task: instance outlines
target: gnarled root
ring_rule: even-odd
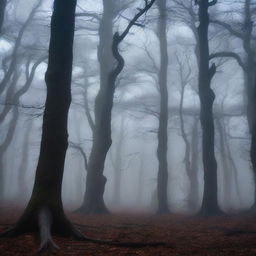
[[[60,249],[59,248],[54,242],[52,239],[51,232],[52,221],[52,217],[51,213],[48,208],[44,207],[39,211],[38,218],[38,222],[40,233],[40,241],[41,239],[39,251],[40,252],[48,250],[52,251]]]
[[[54,242],[52,238],[52,232],[55,234],[66,237],[70,237],[75,240],[79,240],[82,241],[108,245],[112,246],[125,247],[137,248],[151,246],[160,246],[169,247],[173,248],[173,246],[167,243],[161,242],[127,242],[123,242],[107,240],[96,239],[88,237],[83,234],[75,227],[66,218],[64,214],[60,214],[54,215],[54,211],[51,211],[50,207],[45,206],[25,213],[16,226],[5,232],[0,234],[0,238],[3,237],[14,237],[27,232],[34,232],[39,231],[40,237],[40,243],[39,252],[48,251],[53,252],[59,248]]]

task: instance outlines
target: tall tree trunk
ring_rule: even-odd
[[[118,76],[123,69],[124,65],[124,59],[120,54],[118,49],[119,45],[127,35],[132,27],[136,22],[153,4],[155,0],[145,3],[145,8],[139,10],[139,11],[129,23],[123,32],[120,36],[118,32],[114,34],[112,42],[112,53],[117,63],[115,67],[110,72],[106,81],[102,81],[100,89],[95,100],[95,122],[93,134],[93,143],[91,152],[88,163],[88,169],[84,199],[82,205],[77,211],[87,214],[92,214],[96,213],[100,214],[109,212],[107,208],[106,208],[103,196],[105,190],[106,178],[103,174],[105,161],[107,153],[112,143],[111,134],[111,115],[113,104],[113,100],[116,80]],[[109,7],[109,3],[104,2],[104,8]]]
[[[166,27],[167,19],[166,0],[158,0],[157,3],[159,11],[158,28],[157,34],[159,39],[160,45],[160,60],[161,62],[160,67],[159,76],[160,102],[159,129],[158,127],[158,140],[157,155],[159,163],[157,183],[158,203],[158,207],[157,212],[161,214],[167,213],[169,212],[168,205],[168,161],[167,163],[168,137],[167,133],[168,127],[168,100],[167,79],[168,59],[167,40],[167,36]]]
[[[42,136],[39,159],[38,163],[33,191],[29,202],[23,214],[14,228],[7,233],[9,235],[16,235],[24,232],[40,230],[41,242],[41,249],[45,249],[49,247],[56,247],[51,237],[51,231],[62,236],[76,236],[77,233],[65,216],[62,203],[61,192],[65,158],[68,142],[67,121],[69,108],[71,101],[71,86],[73,46],[76,0],[69,1],[55,0],[51,24],[51,35],[50,40],[48,68],[45,77],[47,88],[47,94],[43,122]]]
[[[99,33],[98,60],[100,65],[100,90],[95,101],[95,120],[94,124],[88,112],[87,114],[88,120],[92,129],[93,135],[93,144],[88,163],[88,171],[86,181],[86,185],[83,203],[77,211],[87,214],[94,213],[107,213],[108,211],[105,205],[103,195],[105,190],[106,178],[103,174],[106,155],[111,145],[111,140],[110,136],[111,130],[110,124],[109,116],[104,119],[103,114],[109,115],[111,112],[113,101],[111,98],[111,91],[109,94],[108,81],[109,81],[108,77],[113,67],[114,60],[111,49],[113,34],[113,22],[115,15],[113,11],[114,5],[113,1],[103,0],[103,15],[100,22]],[[108,109],[104,114],[100,109],[103,104],[108,104]],[[108,102],[101,102],[105,97],[109,97]]]
[[[204,189],[203,200],[200,214],[205,215],[215,215],[220,213],[220,210],[218,204],[217,170],[217,163],[215,158],[214,145],[214,130],[213,111],[212,111],[215,95],[211,87],[211,81],[216,71],[216,67],[213,63],[209,68],[209,49],[208,36],[209,18],[208,9],[211,5],[216,4],[214,0],[210,2],[207,0],[198,0],[199,8],[199,20],[200,24],[198,28],[199,44],[200,59],[199,68],[199,93],[201,108],[200,117],[202,128],[203,135],[202,138],[203,157],[204,175]]]

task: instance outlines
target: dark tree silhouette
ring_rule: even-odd
[[[254,77],[256,73],[255,68],[255,60],[256,52],[254,48],[252,43],[254,38],[253,33],[254,29],[253,16],[254,11],[253,1],[249,0],[242,1],[244,5],[242,9],[241,15],[243,16],[243,20],[242,25],[243,29],[238,30],[234,25],[227,23],[223,21],[211,19],[211,23],[215,24],[222,27],[222,28],[230,33],[230,35],[234,36],[242,41],[243,47],[245,54],[244,59],[238,54],[234,52],[222,51],[224,52],[218,52],[210,55],[210,58],[225,57],[231,58],[235,59],[242,69],[244,73],[244,78],[245,92],[244,97],[246,108],[246,112],[249,129],[252,141],[255,118],[255,109],[254,86]],[[252,210],[255,211],[256,209],[256,167],[253,159],[251,157],[252,169],[253,167],[254,187],[254,202],[252,206]],[[251,141],[251,146],[254,144]],[[252,147],[251,152],[253,151]]]
[[[157,33],[160,44],[160,61],[159,80],[160,102],[159,124],[158,133],[158,140],[157,155],[159,163],[158,172],[157,190],[158,200],[158,207],[157,212],[161,214],[169,212],[168,205],[167,188],[168,190],[168,161],[167,163],[168,137],[167,133],[168,125],[168,101],[167,78],[168,61],[167,40],[167,35],[166,31],[167,21],[167,17],[166,0],[158,0],[157,3],[159,11],[158,28],[158,33]]]
[[[221,213],[218,205],[217,170],[217,163],[215,158],[214,145],[214,135],[213,104],[215,98],[215,94],[211,88],[211,80],[216,72],[216,68],[214,63],[209,67],[209,45],[208,38],[209,16],[208,11],[209,7],[216,4],[216,0],[208,1],[210,0],[200,0],[196,1],[199,6],[199,20],[200,24],[198,28],[199,46],[199,93],[201,108],[200,115],[200,119],[202,127],[202,144],[203,156],[204,178],[204,189],[203,200],[200,214],[205,215],[215,215]]]
[[[83,203],[79,210],[80,211],[87,214],[100,213],[107,213],[108,209],[106,208],[103,196],[105,190],[106,178],[103,174],[106,156],[112,142],[111,135],[111,112],[112,110],[116,79],[124,67],[124,59],[120,54],[118,48],[120,44],[128,34],[132,26],[136,25],[137,20],[146,12],[151,8],[155,0],[149,2],[145,1],[145,7],[138,12],[130,22],[122,34],[116,32],[113,37],[112,48],[112,52],[117,64],[111,71],[108,76],[106,85],[100,88],[95,101],[95,122],[93,134],[93,143],[91,152],[88,163],[88,168],[85,194]]]
[[[23,214],[13,229],[7,231],[4,235],[14,236],[26,232],[39,230],[41,241],[40,249],[53,248],[57,247],[52,240],[51,235],[51,231],[58,235],[67,236],[79,236],[79,232],[75,230],[71,224],[65,216],[61,198],[61,190],[66,150],[68,145],[67,119],[71,98],[71,83],[72,67],[73,49],[74,27],[76,0],[69,1],[55,0],[51,24],[51,36],[50,40],[48,68],[45,77],[47,88],[47,95],[43,120],[43,128],[40,152],[33,191],[29,202]]]

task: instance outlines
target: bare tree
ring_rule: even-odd
[[[71,100],[71,93],[72,55],[74,32],[74,27],[76,0],[68,1],[54,0],[54,9],[51,24],[51,34],[49,50],[49,58],[48,67],[45,78],[47,86],[47,96],[44,114],[42,136],[40,153],[33,192],[29,202],[23,214],[13,229],[9,230],[5,235],[14,236],[26,232],[39,230],[41,241],[40,250],[57,247],[53,241],[51,235],[51,231],[62,236],[72,236],[76,237],[80,235],[73,227],[65,216],[63,209],[61,197],[61,187],[64,167],[65,155],[68,144],[67,122],[68,112]]]
[[[211,1],[207,0],[207,1],[200,0],[196,1],[199,6],[199,20],[200,24],[198,28],[199,46],[199,56],[200,60],[199,65],[199,92],[200,102],[201,106],[200,117],[202,128],[203,135],[202,139],[203,147],[204,184],[204,191],[201,212],[199,212],[203,215],[215,215],[221,213],[218,205],[217,171],[217,163],[215,158],[214,145],[214,132],[213,109],[212,111],[215,95],[211,87],[211,81],[216,71],[216,68],[214,63],[209,67],[210,61],[208,34],[209,20],[208,8],[216,4],[217,1],[213,0]]]
[[[96,213],[108,213],[103,197],[106,182],[106,178],[103,174],[106,156],[112,142],[111,137],[111,114],[113,103],[113,95],[114,97],[116,79],[124,67],[124,59],[120,54],[118,48],[120,44],[128,34],[132,26],[136,25],[137,20],[146,12],[151,8],[155,0],[149,2],[145,1],[145,7],[139,11],[129,23],[125,30],[120,35],[117,31],[113,37],[112,48],[112,52],[117,64],[108,75],[106,86],[101,86],[95,101],[95,128],[93,134],[93,143],[91,152],[88,163],[88,170],[86,182],[86,188],[83,203],[79,210],[80,211],[87,214]]]
[[[157,33],[160,44],[160,67],[158,79],[159,79],[160,103],[159,123],[158,134],[158,142],[157,155],[159,163],[158,174],[157,190],[158,194],[158,207],[157,212],[161,214],[169,212],[168,205],[167,189],[168,181],[168,172],[167,151],[168,137],[167,133],[168,127],[168,101],[167,78],[168,61],[167,40],[167,34],[166,30],[167,24],[167,17],[166,0],[158,0],[157,2],[159,13],[158,25],[158,29]]]

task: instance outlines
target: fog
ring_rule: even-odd
[[[154,5],[139,21],[141,25],[132,27],[129,33],[120,45],[119,49],[125,61],[124,68],[117,80],[111,119],[112,133],[112,144],[107,154],[104,169],[104,175],[107,179],[104,195],[104,200],[108,209],[114,212],[155,212],[157,208],[157,185],[158,165],[157,152],[160,103],[159,88],[160,52],[157,25],[158,9]],[[10,69],[12,58],[16,58],[16,64],[0,97],[0,115],[2,116],[0,130],[0,153],[3,185],[1,197],[6,201],[15,202],[24,205],[29,199],[33,188],[40,147],[44,106],[46,95],[46,88],[44,78],[47,67],[47,58],[43,59],[36,68],[32,82],[26,92],[19,97],[15,94],[25,85],[29,75],[33,72],[33,66],[40,58],[47,57],[50,34],[50,21],[52,10],[52,1],[44,1],[37,9],[28,24],[24,27],[33,8],[38,1],[31,0],[27,1],[12,0],[7,3],[4,22],[0,40],[0,81],[3,81]],[[191,184],[186,169],[185,154],[186,146],[182,134],[179,108],[182,95],[182,86],[184,86],[183,112],[184,130],[191,148],[195,121],[198,134],[198,144],[196,152],[198,164],[195,170],[198,183],[198,196],[196,204],[196,212],[202,203],[204,188],[204,179],[202,155],[202,131],[200,121],[200,104],[198,92],[198,65],[195,51],[196,39],[191,26],[189,13],[179,3],[189,6],[191,1],[167,1],[167,47],[169,60],[167,78],[168,100],[168,149],[167,153],[168,167],[168,205],[171,212],[187,213],[191,212],[188,202]],[[223,211],[235,211],[249,208],[254,202],[254,183],[253,172],[250,160],[250,135],[246,113],[246,83],[245,72],[234,57],[223,57],[209,60],[216,65],[216,72],[210,84],[216,95],[213,108],[215,128],[215,154],[218,166],[217,170],[218,202]],[[98,60],[99,38],[99,24],[103,14],[102,0],[86,1],[80,0],[75,12],[91,14],[76,17],[72,86],[72,100],[68,119],[69,145],[66,156],[62,192],[63,204],[71,209],[76,209],[82,204],[85,191],[87,173],[84,156],[88,160],[92,148],[93,134],[88,117],[88,110],[93,121],[95,99],[100,87],[100,68]],[[235,52],[245,64],[247,56],[243,46],[243,41],[221,26],[210,22],[209,33],[210,53],[225,52]],[[220,20],[241,32],[243,28],[245,1],[237,1],[221,0],[209,9],[211,20]],[[122,32],[139,9],[143,7],[144,1],[115,1],[120,10],[113,20],[113,32]],[[256,2],[251,0],[252,20],[255,19]],[[223,152],[218,120],[225,138]],[[250,44],[255,54],[255,39]],[[252,30],[252,38],[256,37],[255,25]],[[194,5],[193,9],[196,14],[199,7]],[[23,28],[22,39],[18,39]],[[194,26],[199,22],[196,16]],[[17,40],[21,41],[16,50]],[[111,68],[113,59],[108,63]]]

